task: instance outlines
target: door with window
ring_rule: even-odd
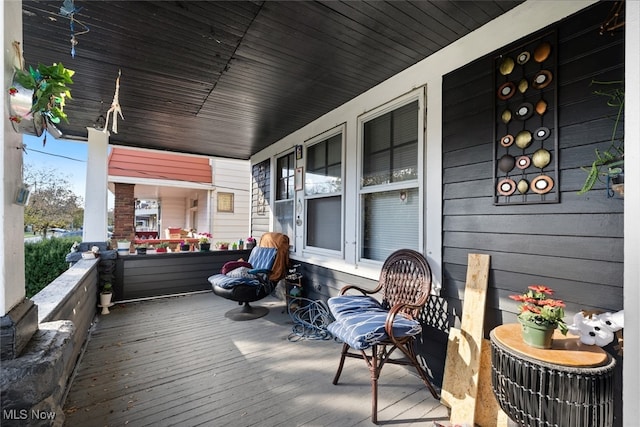
[[[275,206],[274,231],[285,234],[289,237],[291,242],[295,242],[294,225],[295,174],[295,157],[293,152],[290,153],[276,159],[276,189]]]

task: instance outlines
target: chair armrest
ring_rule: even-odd
[[[339,294],[341,295],[345,295],[349,290],[354,290],[359,292],[363,294],[363,295],[374,294],[378,292],[378,289],[373,290],[369,290],[362,288],[359,287],[355,285],[347,285],[343,287],[342,287]]]
[[[419,309],[423,306],[411,304],[404,303],[406,304],[397,304],[392,307],[387,315],[385,322],[385,330],[387,334],[390,338],[392,342],[396,342],[397,340],[394,335],[393,330],[393,324],[396,316],[403,310],[408,308],[411,309]],[[404,316],[401,313],[400,316]],[[414,317],[408,317],[412,319]]]
[[[247,272],[254,275],[263,274],[269,274],[271,270],[267,269],[252,269]]]

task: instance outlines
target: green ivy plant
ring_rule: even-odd
[[[33,113],[40,111],[45,119],[57,125],[62,120],[68,123],[68,119],[66,113],[64,112],[65,98],[71,99],[71,91],[67,85],[73,84],[72,76],[74,75],[75,71],[65,68],[62,63],[55,63],[49,67],[40,63],[36,69],[30,66],[28,71],[17,69],[15,71],[15,80],[25,88],[30,89],[34,91],[34,99],[31,111]]]
[[[582,188],[577,194],[583,194],[589,191],[601,177],[616,177],[623,172],[624,160],[624,137],[618,137],[618,128],[624,116],[624,108],[625,94],[622,81],[617,81],[603,82],[594,80],[591,85],[602,85],[605,89],[594,90],[594,94],[600,95],[607,98],[607,105],[616,109],[616,114],[609,148],[603,151],[595,149],[595,158],[590,167],[582,167],[588,174]]]

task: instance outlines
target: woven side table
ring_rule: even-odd
[[[492,357],[492,385],[494,393],[502,409],[513,421],[522,426],[551,427],[574,427],[593,426],[608,427],[613,425],[613,379],[615,360],[599,346],[588,346],[581,343],[577,337],[563,335],[556,331],[553,338],[552,349],[539,349],[528,346],[522,341],[520,324],[506,324],[496,328],[490,333]]]

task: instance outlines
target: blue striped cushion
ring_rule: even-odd
[[[334,336],[356,350],[364,350],[389,338],[384,327],[388,311],[381,308],[379,303],[371,297],[355,296],[341,296],[328,299],[328,305],[336,320],[328,325],[329,332]],[[418,321],[406,318],[399,314],[394,318],[393,332],[396,337],[403,337],[417,335],[423,330]],[[358,303],[362,303],[362,309],[357,308]]]
[[[256,276],[242,278],[230,277],[226,275],[221,274],[217,274],[208,278],[208,280],[213,286],[217,286],[225,289],[229,289],[235,286],[239,285],[260,286],[261,284],[260,280]]]

